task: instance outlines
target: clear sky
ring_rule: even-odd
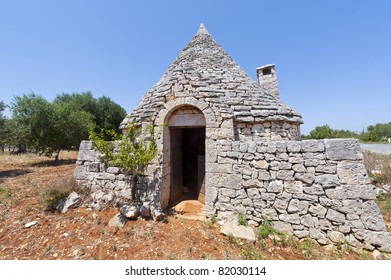
[[[255,68],[270,63],[276,64],[281,98],[284,103],[303,114],[302,132],[307,133],[318,125],[328,124],[333,128],[360,131],[371,124],[391,122],[391,0],[356,1],[338,0],[254,1],[206,0],[189,1],[169,0],[160,1],[102,0],[0,0],[0,99],[9,105],[15,95],[32,92],[39,94],[51,101],[57,94],[90,91],[97,97],[106,95],[130,112],[142,97],[158,80],[203,23],[214,38],[252,78],[256,78]]]

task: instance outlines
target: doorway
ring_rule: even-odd
[[[205,127],[198,127],[182,128],[170,127],[171,172],[171,179],[170,202],[174,203],[179,200],[198,200],[203,203],[205,202],[205,185],[204,181],[205,175]]]

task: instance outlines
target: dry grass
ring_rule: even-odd
[[[387,155],[369,152],[364,152],[364,164],[372,181],[373,184],[381,186],[382,185],[391,185],[391,155]]]

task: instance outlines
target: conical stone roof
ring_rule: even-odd
[[[148,119],[154,120],[160,110],[164,108],[164,103],[170,100],[181,97],[192,97],[207,102],[214,112],[218,111],[222,118],[242,122],[283,121],[302,123],[302,119],[300,114],[281,103],[279,99],[264,90],[257,81],[252,80],[248,75],[214,40],[202,24],[199,30],[166,71],[158,83],[146,93],[133,111],[121,122],[121,128],[125,128],[129,122],[142,122]]]

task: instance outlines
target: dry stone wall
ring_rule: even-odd
[[[348,242],[354,246],[391,252],[391,237],[388,233],[379,209],[375,202],[375,194],[362,161],[362,155],[358,142],[354,140],[332,139],[328,140],[282,141],[249,141],[209,140],[209,148],[206,152],[205,180],[206,192],[205,202],[208,215],[216,215],[219,220],[237,220],[239,212],[245,214],[250,225],[260,225],[265,217],[271,220],[275,228],[302,238],[309,237],[316,240],[321,244]],[[121,202],[131,198],[130,185],[130,178],[115,167],[106,168],[99,162],[99,154],[93,149],[90,141],[82,141],[74,175],[77,182],[85,187],[90,194],[90,199],[84,205],[99,208],[104,204],[121,206]],[[162,210],[160,205],[161,195],[161,166],[157,160],[139,180],[136,193],[140,208],[148,209],[153,218],[160,217]]]
[[[131,201],[132,197],[131,188],[131,176],[121,172],[118,167],[105,167],[100,161],[98,152],[94,150],[90,141],[82,141],[79,150],[78,158],[76,164],[76,168],[74,172],[74,176],[76,183],[83,187],[89,195],[84,202],[84,206],[91,207],[95,209],[100,209],[106,206],[116,206],[120,207]],[[147,169],[144,175],[139,177],[136,189],[136,199],[138,209],[148,209],[153,219],[160,216],[162,212],[160,205],[160,196],[161,176],[159,176],[160,168],[156,163],[152,163]]]
[[[217,157],[215,162],[207,163],[206,172],[210,172],[208,186],[214,186],[210,193],[209,201],[212,205],[219,220],[235,220],[240,212],[245,214],[250,224],[259,225],[264,217],[269,218],[277,229],[293,234],[300,238],[310,237],[322,244],[326,244],[346,241],[355,246],[370,249],[378,248],[385,251],[391,251],[391,237],[386,230],[385,224],[375,200],[375,194],[362,161],[362,155],[358,142],[354,140],[331,140],[283,141],[264,142],[216,140]]]

